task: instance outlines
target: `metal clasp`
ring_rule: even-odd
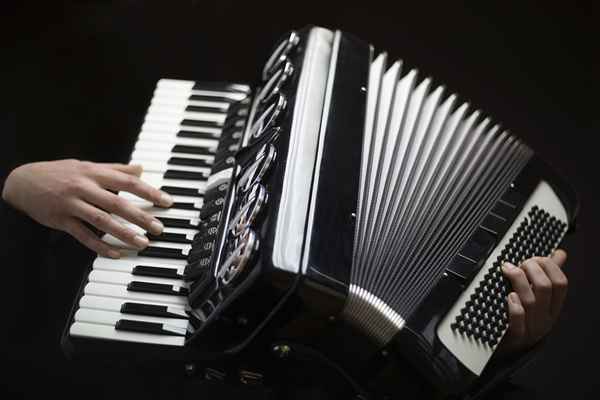
[[[264,186],[257,182],[252,187],[250,191],[244,197],[243,203],[239,210],[231,221],[228,230],[234,237],[239,236],[243,231],[254,223],[267,202],[268,194]]]
[[[291,31],[284,40],[282,40],[273,52],[265,64],[263,69],[262,76],[263,81],[266,81],[271,75],[282,63],[286,61],[287,57],[294,48],[296,47],[300,40],[299,35],[295,31]]]
[[[294,65],[286,59],[285,64],[274,73],[260,90],[257,95],[255,103],[257,108],[261,105],[268,103],[276,95],[280,93],[282,88],[290,77],[294,74]]]
[[[251,137],[257,138],[261,137],[264,132],[274,125],[278,118],[286,108],[287,102],[285,96],[280,93],[272,95],[268,102],[266,102],[263,108],[264,111],[260,114],[260,116],[253,121],[250,130]]]
[[[235,247],[223,264],[219,268],[217,278],[225,285],[229,284],[241,273],[247,268],[250,263],[253,256],[258,249],[259,243],[257,236],[253,230],[248,227],[242,234],[235,239],[234,244]]]
[[[246,192],[251,188],[254,183],[261,182],[275,161],[277,153],[274,145],[270,143],[266,143],[257,153],[254,162],[242,172],[237,182],[237,187],[239,187],[242,192]]]

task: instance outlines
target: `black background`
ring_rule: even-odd
[[[524,4],[471,5],[364,1],[343,3],[290,1],[273,3],[221,1],[216,4],[197,1],[98,1],[26,3],[19,5],[3,2],[0,95],[2,101],[0,134],[1,172],[24,162],[72,157],[89,160],[126,162],[156,81],[161,77],[206,80],[253,82],[273,43],[286,30],[308,24],[344,29],[376,45],[443,83],[517,133],[569,178],[582,197],[577,235],[569,240],[568,274],[571,288],[562,316],[538,358],[517,376],[517,381],[533,389],[539,398],[588,398],[594,396],[600,354],[596,328],[599,324],[597,287],[600,277],[597,260],[598,205],[595,196],[598,186],[598,65],[592,57],[598,53],[598,19],[591,6],[565,4],[536,6]],[[0,393],[28,398],[38,394],[87,398],[126,397],[176,398],[186,391],[202,396],[243,395],[234,389],[192,384],[181,379],[179,366],[147,364],[137,370],[68,363],[59,349],[59,337],[82,270],[91,255],[68,237],[37,226],[23,217],[2,213],[0,316],[2,323]]]

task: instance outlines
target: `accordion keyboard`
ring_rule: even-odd
[[[468,286],[439,325],[437,332],[442,343],[470,370],[477,375],[481,373],[508,328],[508,320],[506,298],[510,290],[510,285],[503,276],[501,266],[505,260],[516,265],[533,256],[548,256],[560,242],[567,229],[567,214],[561,202],[550,186],[542,180],[527,200],[510,226]],[[460,275],[468,275],[468,269],[463,266],[474,265],[475,261],[464,250],[474,245],[470,242],[453,261],[449,271]],[[488,216],[480,227],[493,235],[496,229]],[[516,209],[516,205],[504,199],[499,202],[509,213],[511,209]],[[492,213],[492,218],[502,221],[508,217]]]
[[[160,208],[132,194],[122,192],[118,194],[158,218],[164,225],[163,233],[156,236],[148,234],[140,228],[121,219],[125,225],[148,236],[150,243],[146,249],[138,251],[108,234],[104,236],[103,240],[122,249],[122,258],[112,259],[98,256],[94,261],[70,329],[70,336],[177,346],[183,346],[187,334],[193,331],[189,318],[188,296],[191,284],[183,279],[192,259],[201,258],[206,247],[207,227],[202,222],[201,207],[213,209],[224,189],[223,182],[227,181],[228,153],[221,153],[217,147],[225,134],[232,136],[234,142],[241,138],[244,120],[244,107],[235,108],[249,93],[248,86],[231,84],[199,84],[194,82],[162,79],[158,83],[132,154],[130,163],[143,166],[142,180],[170,194],[175,202],[170,208]]]

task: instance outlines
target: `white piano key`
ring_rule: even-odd
[[[170,234],[174,234],[183,235],[188,241],[193,241],[195,236],[199,232],[198,230],[179,228],[174,228],[168,227],[163,229],[163,233]],[[132,225],[127,225],[127,227],[141,234],[147,233],[141,228],[135,225],[131,224]]]
[[[167,208],[157,207],[153,206],[151,202],[145,201],[139,201],[135,199],[129,198],[121,196],[128,199],[129,201],[142,210],[155,217],[169,217],[186,219],[199,218],[200,214],[200,210],[190,210],[174,208]],[[188,202],[196,203],[191,196]],[[201,207],[202,203],[198,203]],[[115,214],[113,217],[117,217]]]
[[[191,80],[184,80],[176,79],[162,78],[157,81],[156,88],[167,88],[180,89],[191,90],[196,84],[196,82]]]
[[[199,230],[197,229],[176,228],[170,227],[166,227],[163,229],[163,233],[173,233],[186,235],[189,240],[193,240],[193,237],[197,234]],[[142,234],[146,234],[147,231],[141,227],[125,220],[120,217],[115,215],[114,218],[118,220],[118,222],[122,224],[129,229],[130,229],[137,233]]]
[[[168,134],[158,133],[146,131],[142,131],[139,135],[137,141],[144,141],[159,142],[170,143],[171,145],[175,145],[196,146],[210,148],[216,148],[219,143],[218,139],[209,139],[193,138],[179,137],[174,134]]]
[[[160,96],[160,95],[152,98],[151,103],[152,105],[169,106],[184,106],[182,107],[190,106],[205,107],[218,108],[223,110],[223,112],[226,112],[230,105],[228,102],[217,101],[195,100],[190,100],[181,96],[172,96],[166,95]]]
[[[140,179],[156,188],[160,188],[162,186],[171,186],[185,188],[191,188],[198,189],[200,193],[204,193],[206,186],[206,181],[185,180],[179,179],[167,179],[163,178],[163,174],[159,173],[147,172],[143,172]]]
[[[202,84],[203,83],[189,80],[172,79],[166,78],[161,78],[157,83],[156,88],[170,88],[192,90],[197,84],[199,88],[202,88]],[[249,93],[250,89],[248,85],[232,83],[227,83],[226,85],[229,89],[245,93]],[[231,91],[223,91],[223,93],[231,93]]]
[[[188,254],[191,248],[190,244],[177,243],[157,241],[150,241],[149,246],[153,247],[168,248],[172,248],[182,250],[183,254]],[[134,246],[124,242],[108,233],[102,236],[101,240],[109,245],[125,249],[137,250]]]
[[[181,121],[173,122],[157,122],[147,121],[142,124],[141,130],[146,131],[158,133],[170,133],[175,134],[180,131],[184,130],[186,131],[210,134],[216,138],[220,137],[223,129],[219,127],[198,126],[186,125],[182,125]]]
[[[188,288],[190,284],[180,279],[173,279],[157,277],[144,276],[123,272],[100,270],[92,270],[87,278],[91,282],[116,284],[123,285],[127,285],[133,281],[153,283],[177,286],[180,288]]]
[[[150,141],[139,141],[135,143],[135,150],[144,150],[149,151],[169,153],[174,157],[176,153],[174,150],[174,144],[162,142]],[[216,150],[216,146],[211,148],[206,148],[206,150],[213,154],[205,154],[213,157]],[[183,157],[187,157],[184,155],[189,153],[181,153]],[[196,146],[199,147],[204,147],[202,146]]]
[[[193,95],[207,97],[212,97],[222,99],[226,99],[232,103],[246,99],[247,95],[243,93],[231,92],[224,92],[213,90],[204,90],[206,89],[198,90],[178,89],[170,88],[158,88],[154,90],[153,95],[154,97],[173,96],[180,96],[186,98],[188,98]]]
[[[179,95],[188,97],[192,95],[221,98],[228,99],[233,102],[243,100],[247,97],[247,94],[242,92],[222,91],[214,89],[194,89],[190,87],[182,85],[158,85],[153,93],[154,97],[169,95]]]
[[[165,345],[176,346],[183,346],[185,343],[185,337],[179,336],[156,335],[144,333],[120,331],[116,330],[113,326],[79,322],[75,322],[70,328],[69,335],[77,337],[98,338],[100,339],[131,342]]]
[[[213,114],[224,114],[227,112],[227,108],[219,107],[207,108],[201,111],[200,110],[188,109],[190,105],[182,102],[178,103],[158,102],[152,102],[148,109],[147,113],[154,113],[177,114],[182,113],[197,114],[201,116],[208,114],[212,115],[208,118],[213,118]]]
[[[149,257],[122,257],[119,259],[115,259],[98,256],[94,261],[92,265],[93,269],[109,270],[112,271],[127,272],[131,273],[135,267],[140,265],[161,268],[172,268],[176,269],[178,274],[183,275],[185,266],[187,265],[187,261],[178,259],[160,259]]]
[[[187,112],[175,113],[159,110],[151,109],[145,117],[145,121],[169,123],[180,123],[185,119],[212,122],[222,125],[225,122],[226,114],[216,113],[205,113]]]
[[[177,305],[184,308],[187,304],[187,296],[181,296],[161,294],[151,293],[132,291],[128,291],[126,287],[121,285],[107,284],[104,283],[88,282],[84,289],[84,294],[89,295],[112,297],[132,301],[140,300],[141,301],[147,301]]]
[[[153,203],[141,198],[134,194],[127,192],[119,192],[119,196],[124,198],[130,201],[135,203],[137,206],[146,208],[153,207]],[[193,203],[199,209],[203,204],[203,198],[196,196],[192,196],[170,195],[174,202]],[[170,210],[177,210],[172,208],[155,207],[159,210],[169,211]],[[189,218],[195,218],[194,216]]]
[[[159,172],[163,173],[168,170],[179,171],[196,172],[203,173],[209,176],[211,169],[210,167],[199,167],[183,165],[173,165],[167,164],[166,159],[164,162],[156,161],[149,161],[141,159],[131,158],[130,164],[142,165],[143,171],[152,172]]]
[[[214,155],[189,154],[185,153],[167,152],[162,152],[149,150],[137,149],[132,152],[131,159],[142,160],[147,160],[167,163],[170,158],[175,157],[198,160],[205,160],[207,163],[212,164],[214,160]]]
[[[189,323],[188,320],[173,318],[137,315],[135,314],[124,314],[119,312],[82,308],[76,312],[74,317],[75,321],[115,326],[118,321],[122,319],[148,322],[166,324],[166,325],[176,327],[185,331],[188,327]]]
[[[122,299],[89,295],[83,295],[79,302],[79,307],[84,308],[102,310],[120,312],[123,305],[128,302]],[[176,306],[163,303],[144,301],[138,301],[135,303],[141,304],[167,307],[167,312],[178,315],[184,318],[188,318],[185,307]]]

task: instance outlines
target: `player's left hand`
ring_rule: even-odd
[[[508,297],[509,327],[501,343],[499,350],[499,354],[509,354],[526,349],[532,346],[549,333],[559,316],[567,293],[568,281],[566,276],[562,270],[567,258],[566,252],[560,249],[553,252],[550,257],[534,257],[525,261],[518,267],[509,263],[505,263],[502,268],[505,276],[511,283],[513,290]]]

